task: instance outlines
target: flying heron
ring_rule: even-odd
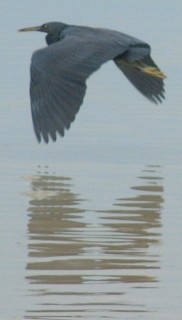
[[[65,129],[69,129],[83,101],[86,90],[86,81],[90,75],[94,72],[104,63],[112,59],[117,66],[140,92],[151,101],[155,103],[161,103],[164,98],[164,81],[165,76],[152,59],[150,55],[151,50],[149,44],[131,36],[117,31],[101,28],[95,28],[80,26],[69,25],[59,22],[51,22],[38,26],[21,29],[18,31],[39,31],[47,33],[46,37],[47,47],[40,49],[33,53],[30,69],[31,79],[30,86],[31,108],[34,130],[37,138],[40,143],[42,137],[47,144],[50,136],[54,142],[58,133],[63,137]]]

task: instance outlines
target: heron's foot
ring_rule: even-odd
[[[154,77],[160,78],[161,79],[165,79],[166,77],[166,75],[159,69],[154,67],[150,67],[146,66],[147,67],[140,68],[141,71],[150,75]]]
[[[150,75],[151,76],[156,77],[161,79],[165,79],[166,77],[166,76],[159,68],[151,66],[147,66],[146,64],[142,63],[141,63],[138,61],[137,61],[133,63],[134,67],[135,67],[139,70],[145,73]]]

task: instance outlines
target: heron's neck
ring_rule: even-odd
[[[54,43],[59,41],[60,39],[60,35],[58,34],[47,34],[46,37],[46,41],[48,45],[50,45]]]

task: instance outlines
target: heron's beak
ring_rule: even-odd
[[[32,27],[24,28],[17,30],[21,32],[34,31],[42,31],[42,26],[36,26]]]

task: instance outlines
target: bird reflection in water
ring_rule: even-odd
[[[30,199],[28,231],[29,235],[27,271],[27,278],[29,285],[29,292],[35,300],[31,300],[33,304],[31,310],[27,311],[27,316],[37,313],[40,317],[44,315],[49,316],[53,314],[58,316],[79,316],[83,313],[83,319],[86,312],[91,313],[90,304],[94,304],[94,310],[98,308],[98,312],[107,312],[111,311],[124,312],[131,310],[146,312],[147,307],[136,300],[141,288],[157,288],[157,271],[160,266],[160,257],[156,246],[160,245],[161,229],[161,214],[163,201],[163,180],[160,173],[160,167],[150,166],[144,169],[138,180],[139,184],[131,187],[131,196],[118,198],[109,210],[95,210],[94,214],[98,216],[97,228],[93,222],[92,212],[88,209],[84,209],[85,201],[81,196],[73,192],[73,183],[71,179],[47,174],[39,174],[31,179],[31,190],[28,194]],[[132,288],[134,296],[128,305],[127,293]]]

